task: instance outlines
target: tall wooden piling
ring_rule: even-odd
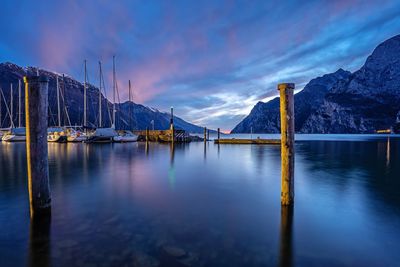
[[[204,127],[204,142],[207,142],[207,129],[208,128]]]
[[[26,144],[28,184],[31,217],[43,214],[49,214],[51,209],[51,199],[49,182],[48,159],[47,139],[48,117],[48,78],[44,76],[29,76],[24,78],[25,88]]]
[[[218,128],[217,133],[217,138],[219,141],[220,137],[220,128]]]
[[[293,96],[295,85],[294,83],[282,83],[277,85],[280,92],[280,106],[281,128],[281,199],[281,205],[292,205],[294,201],[294,137],[295,132],[294,125],[294,98]]]
[[[147,126],[146,131],[146,143],[150,142],[149,141],[149,129]]]

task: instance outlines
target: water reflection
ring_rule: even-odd
[[[292,235],[293,227],[293,205],[287,206],[281,206],[281,213],[280,236],[280,243],[279,266],[281,267],[289,267],[293,266],[293,246],[292,241],[293,233]]]
[[[207,144],[205,140],[204,145],[204,151],[203,158],[205,162],[207,158]]]
[[[60,266],[161,266],[160,251],[167,246],[174,247],[172,254],[181,251],[184,256],[176,260],[185,266],[253,267],[264,266],[346,266],[396,266],[400,259],[396,246],[400,227],[400,197],[398,193],[400,168],[400,139],[383,137],[378,140],[358,142],[316,141],[296,143],[296,219],[291,208],[283,207],[279,217],[280,167],[280,146],[244,146],[204,144],[200,142],[185,145],[149,143],[146,157],[145,143],[108,145],[62,144],[49,145],[51,184],[53,200],[51,228],[49,223],[36,228],[32,221],[30,230],[27,204],[25,146],[17,144],[5,145],[0,148],[0,241],[0,258],[16,264],[7,266],[50,266],[49,256]]]
[[[171,142],[170,147],[170,166],[168,171],[168,175],[169,185],[171,189],[174,189],[176,180],[175,173],[175,168],[174,164],[175,158],[175,147],[174,142]]]
[[[148,156],[149,152],[149,143],[147,140],[145,143],[145,155]]]
[[[29,267],[44,267],[51,266],[50,256],[51,252],[50,227],[51,228],[51,216],[39,216],[41,217],[35,216],[37,217],[32,218],[30,223],[29,246]]]
[[[388,137],[387,140],[386,156],[386,166],[389,167],[390,161],[390,137]]]

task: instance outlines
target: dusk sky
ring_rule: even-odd
[[[202,126],[230,130],[245,116],[258,101],[266,101],[277,94],[276,86],[279,81],[295,82],[297,89],[301,89],[310,79],[341,68],[352,71],[357,70],[376,46],[386,39],[400,33],[400,1],[354,1],[350,0],[336,1],[131,1],[33,1],[3,0],[0,4],[0,62],[10,61],[22,66],[36,66],[61,73],[65,73],[79,80],[83,81],[83,60],[87,58],[90,83],[98,84],[98,60],[102,61],[107,74],[106,86],[111,89],[112,56],[116,54],[118,83],[123,100],[127,100],[127,89],[128,79],[132,80],[135,102],[167,111],[174,105],[176,114],[186,120]]]

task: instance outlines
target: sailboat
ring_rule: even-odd
[[[89,134],[86,143],[109,143],[113,141],[113,139],[117,134],[115,130],[115,101],[113,107],[113,113],[112,124],[111,128],[102,128],[102,113],[101,104],[102,100],[101,95],[101,89],[104,84],[104,80],[102,72],[101,62],[99,62],[100,81],[99,94],[99,127],[95,129],[95,131]],[[113,58],[113,84],[114,100],[115,98],[115,87],[116,83],[115,78],[115,55]],[[86,115],[85,114],[84,124],[84,128],[86,125]],[[85,76],[85,92],[86,90],[86,74]],[[86,63],[85,65],[85,74],[86,72]],[[86,108],[84,113],[86,113]]]
[[[0,93],[1,91],[0,96],[0,140],[4,134],[4,130],[6,130],[2,128],[3,121],[2,112],[2,89],[0,86]]]
[[[114,142],[136,142],[138,138],[139,137],[132,132],[133,131],[125,130],[124,130],[117,131],[118,135],[113,138],[114,140]],[[132,112],[131,111],[131,82],[129,79],[129,116],[130,122],[131,122]],[[129,127],[131,124],[131,123],[130,124],[129,122]]]
[[[18,99],[19,97],[18,104],[18,127],[15,127],[14,123],[13,114],[13,85],[11,82],[10,89],[10,108],[9,110],[6,102],[5,104],[10,117],[10,127],[9,131],[5,132],[3,136],[2,137],[2,141],[7,142],[22,142],[26,141],[26,128],[22,126],[22,121],[21,114],[22,116],[21,90],[21,80],[19,80],[18,85]],[[4,100],[4,96],[3,94],[3,98]]]
[[[67,133],[67,141],[70,142],[82,142],[86,141],[88,137],[86,133],[75,128],[70,128]],[[84,62],[84,120],[83,124],[84,128],[86,127],[87,123],[86,124],[87,118],[86,120],[87,113],[86,115],[87,107],[87,84],[86,79],[87,81],[87,76],[86,59]]]
[[[57,76],[56,80],[57,100],[57,108],[58,122],[58,126],[56,127],[52,127],[48,128],[48,142],[66,142],[67,140],[67,128],[61,126],[61,117],[60,96],[60,89],[58,75]],[[63,80],[62,78],[64,91],[65,91],[65,87],[64,74],[63,76]],[[64,106],[65,112],[69,122],[69,118],[65,105]],[[65,99],[64,94],[62,94],[63,102],[64,103],[65,103]]]

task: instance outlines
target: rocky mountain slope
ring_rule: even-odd
[[[62,79],[62,75],[40,69],[40,74],[45,75],[49,78],[49,104],[50,108],[49,117],[49,125],[57,125],[57,103],[56,80],[58,74],[60,87],[65,97],[65,102],[61,101],[62,110],[68,110],[61,115],[62,125],[69,125],[68,119],[66,114],[68,113],[71,125],[83,125],[83,84],[68,76]],[[128,101],[117,105],[117,118],[116,129],[146,129],[146,127],[152,127],[151,122],[153,119],[155,129],[169,129],[170,117],[168,113],[158,111],[157,109],[148,107]],[[13,83],[13,104],[14,124],[18,124],[18,79],[23,83],[23,75],[36,75],[36,68],[29,67],[24,68],[12,63],[7,62],[5,63],[0,63],[0,86],[5,97],[1,96],[1,108],[0,127],[9,127],[10,121],[4,99],[10,109],[10,84]],[[89,84],[87,93],[88,109],[88,126],[95,127],[99,126],[98,109],[99,111],[99,91],[97,87]],[[180,118],[174,116],[174,121],[176,129],[182,129],[194,133],[199,133],[203,132],[203,128],[187,122]],[[102,94],[101,98],[102,108],[102,127],[110,127],[110,120],[111,104]],[[22,84],[22,100],[24,95]]]
[[[354,73],[347,72],[340,69],[334,73],[325,75],[312,80],[308,83],[302,91],[295,95],[295,128],[297,132],[308,133],[373,133],[377,130],[390,128],[398,129],[397,115],[400,111],[400,34],[381,43],[367,59],[363,67]],[[279,99],[276,98],[266,103],[259,102],[253,109],[249,115],[232,130],[233,133],[239,133],[250,132],[252,126],[254,132],[276,133],[280,132]]]

